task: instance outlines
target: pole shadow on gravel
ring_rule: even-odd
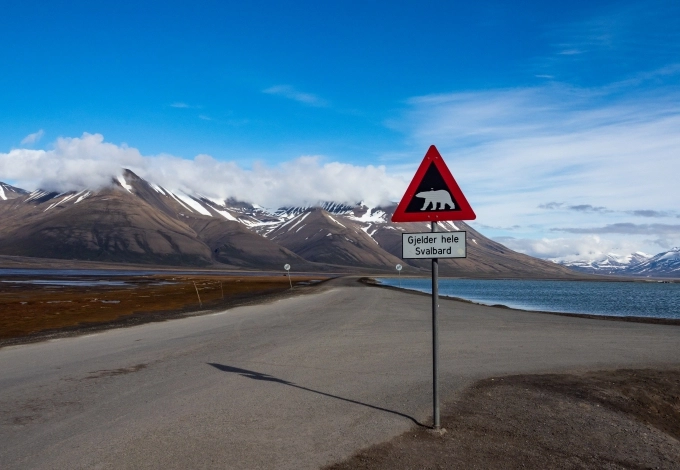
[[[427,427],[414,418],[410,416],[400,412],[369,404],[319,391],[302,386],[296,384],[270,375],[248,370],[215,363],[209,363],[207,364],[221,371],[226,372],[234,373],[247,378],[258,380],[278,383],[321,395],[350,403],[367,407],[372,409],[389,413],[408,419],[418,426],[426,428]]]

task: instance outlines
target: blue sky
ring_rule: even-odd
[[[107,160],[136,167],[148,176],[172,181],[171,167],[196,175],[239,174],[250,181],[257,178],[253,171],[284,181],[283,173],[298,174],[343,187],[321,196],[398,199],[430,143],[437,145],[479,216],[476,227],[514,248],[539,256],[563,258],[589,253],[648,251],[653,253],[680,243],[679,192],[672,176],[680,170],[680,12],[679,2],[201,2],[17,2],[3,6],[0,58],[5,73],[0,74],[0,179],[28,186],[44,184],[51,178],[37,176],[29,167],[39,159],[76,186],[86,180],[70,177],[64,161]],[[270,205],[288,196],[257,193]],[[315,184],[308,183],[308,193],[297,198],[315,199]],[[336,183],[326,181],[334,174],[345,175]],[[187,171],[190,165],[209,169]],[[179,183],[192,190],[191,181]]]

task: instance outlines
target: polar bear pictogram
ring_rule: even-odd
[[[448,205],[452,210],[455,209],[455,205],[448,191],[444,190],[433,190],[429,191],[424,191],[416,194],[415,196],[426,200],[423,206],[420,210],[422,211],[426,210],[431,203],[433,207],[429,210],[445,209]]]

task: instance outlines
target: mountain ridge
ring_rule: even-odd
[[[202,267],[215,266],[237,269],[278,269],[285,264],[292,264],[296,269],[314,271],[342,270],[391,272],[397,263],[404,265],[404,273],[422,274],[429,270],[430,260],[401,260],[401,233],[430,231],[427,223],[391,223],[389,217],[397,205],[378,207],[322,202],[318,206],[284,207],[272,210],[233,199],[221,201],[194,194],[172,191],[141,178],[127,169],[105,188],[61,193],[39,190],[30,192],[15,190],[16,197],[0,200],[0,255],[88,260],[92,261]],[[441,275],[464,276],[577,278],[578,274],[562,266],[515,252],[487,238],[463,222],[440,222],[441,229],[468,231],[468,259],[440,259]]]
[[[641,252],[637,252],[623,256],[610,253],[603,258],[592,260],[581,260],[565,262],[559,262],[559,264],[584,273],[595,274],[614,275],[624,277],[673,277],[680,278],[680,248],[676,247],[654,255],[649,255]]]

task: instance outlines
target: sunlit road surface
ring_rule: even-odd
[[[0,349],[0,469],[141,469],[236,468],[289,469],[315,468],[347,457],[360,448],[389,439],[418,423],[431,424],[431,297],[360,285],[351,280],[338,279],[316,294],[292,297],[263,305],[242,307],[220,313],[109,331],[93,335]],[[680,327],[586,319],[492,308],[445,300],[440,303],[441,381],[442,399],[452,399],[466,385],[475,379],[502,374],[661,366],[680,363]]]

